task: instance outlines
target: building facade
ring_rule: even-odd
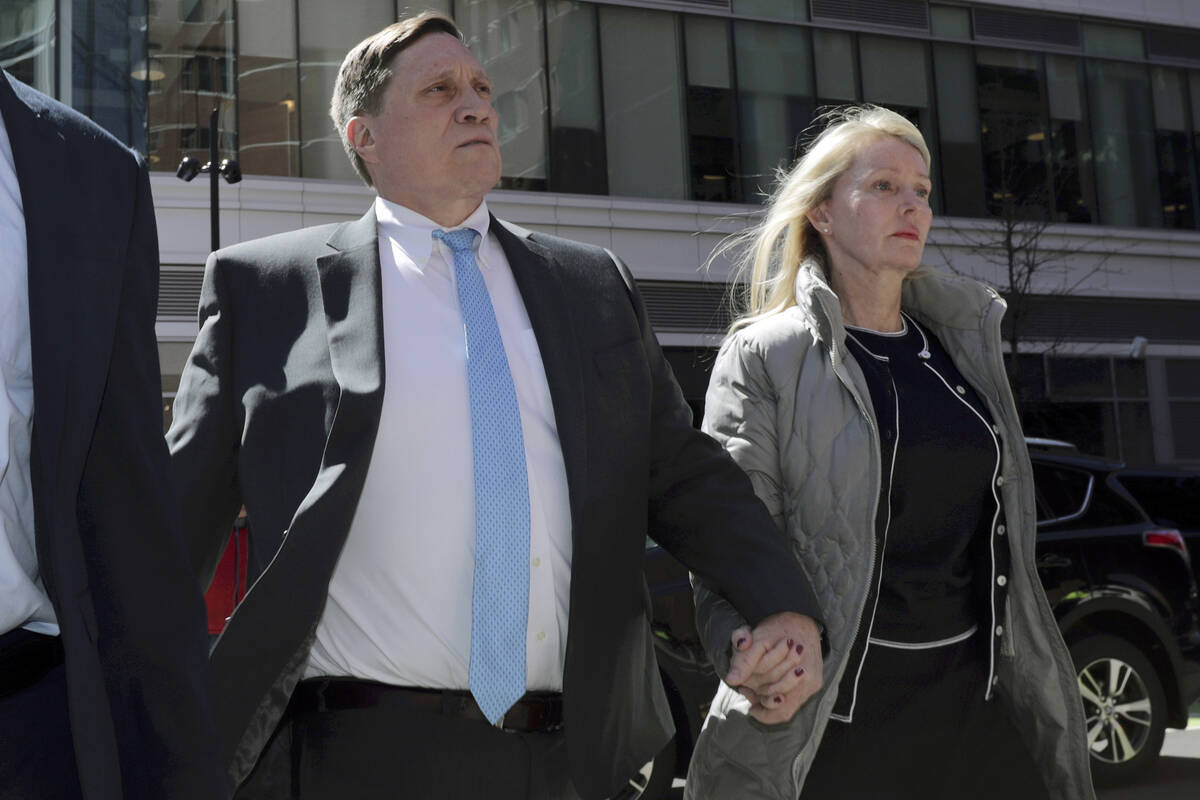
[[[1028,433],[1075,441],[1082,449],[1135,463],[1200,463],[1200,0],[605,0],[432,0],[418,4],[453,15],[495,82],[505,176],[488,200],[498,214],[521,225],[613,248],[632,266],[653,320],[691,402],[701,405],[710,357],[728,322],[726,260],[702,268],[717,242],[755,217],[776,173],[801,151],[821,107],[866,101],[894,108],[918,124],[934,152],[935,222],[926,256],[930,264],[974,275],[1009,295],[1018,359],[1016,380]],[[405,0],[4,0],[0,5],[0,64],[16,76],[78,108],[147,156],[151,168],[163,261],[158,327],[166,412],[192,339],[202,266],[209,250],[208,192],[173,175],[182,156],[208,159],[210,111],[217,108],[220,156],[239,160],[245,180],[219,190],[222,244],[361,215],[373,197],[356,179],[326,112],[336,69],[349,47],[408,11]]]

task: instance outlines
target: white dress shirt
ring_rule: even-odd
[[[53,608],[38,572],[30,466],[33,396],[29,317],[27,244],[22,200],[11,145],[4,122],[0,116],[0,634],[21,627],[37,632],[57,635],[59,631]]]
[[[475,540],[473,461],[463,322],[455,285],[452,252],[431,234],[439,225],[413,211],[380,198],[376,201],[382,281],[385,387],[378,434],[361,498],[329,587],[329,599],[318,627],[305,676],[349,676],[405,686],[468,689]],[[477,259],[489,292],[512,374],[520,411],[530,494],[530,589],[526,649],[526,683],[529,690],[561,690],[567,628],[572,544],[567,481],[551,400],[537,342],[507,259],[489,228],[487,205],[483,204],[460,226],[478,230]]]

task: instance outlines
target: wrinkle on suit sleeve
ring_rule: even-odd
[[[752,626],[776,612],[791,611],[820,619],[819,607],[813,591],[772,517],[756,495],[749,479],[717,442],[691,426],[691,413],[647,319],[645,308],[626,267],[614,256],[614,261],[625,279],[642,334],[642,342],[653,383],[651,462],[649,493],[650,532],[655,540],[690,569],[707,588],[721,596]]]
[[[228,539],[233,521],[242,502],[237,471],[239,433],[232,384],[232,352],[233,322],[231,304],[223,273],[224,265],[217,253],[210,254],[206,264],[198,309],[199,332],[182,374],[167,438],[170,454],[170,465],[181,508],[184,539],[200,588],[206,589],[211,582]]]
[[[161,427],[161,386],[155,330],[159,262],[153,206],[146,166],[124,152],[130,163],[129,176],[134,206],[126,253],[114,266],[122,268],[114,334],[106,380],[80,482],[76,511],[96,621],[96,641],[115,732],[124,797],[137,800],[168,797],[200,800],[227,796],[208,691],[207,641],[202,598],[192,576],[180,535]],[[96,157],[118,158],[107,150]]]

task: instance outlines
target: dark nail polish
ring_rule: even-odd
[[[742,637],[737,640],[736,647],[740,648],[744,645],[746,641],[746,637]]]
[[[797,666],[794,671],[794,674],[798,677],[804,674],[805,668]]]
[[[782,704],[783,700],[783,696],[775,696],[774,699],[774,703],[777,705]]]
[[[798,655],[802,654],[804,651],[804,647],[802,644],[798,644],[797,646],[796,644],[796,651]]]

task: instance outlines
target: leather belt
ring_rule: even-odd
[[[350,678],[317,678],[301,681],[292,695],[290,709],[295,712],[308,713],[389,707],[435,713],[462,719],[489,723],[469,691],[403,687]],[[550,732],[560,730],[563,725],[563,706],[561,693],[532,692],[525,695],[496,723],[496,727],[513,732]]]

